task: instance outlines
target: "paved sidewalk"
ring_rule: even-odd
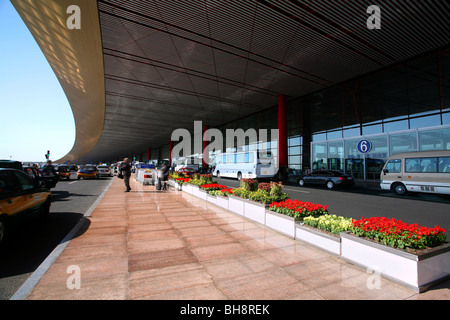
[[[371,274],[322,251],[273,231],[185,193],[173,190],[166,192],[156,191],[154,186],[143,186],[132,178],[132,191],[125,194],[122,180],[116,179],[92,213],[86,224],[70,242],[29,294],[27,299],[150,299],[173,300],[177,299],[196,300],[219,299],[251,300],[300,299],[450,299],[450,280],[422,294],[417,293],[382,278],[380,289],[369,289],[366,284]],[[75,278],[77,267],[80,272],[80,288],[69,289],[68,285],[76,285]]]

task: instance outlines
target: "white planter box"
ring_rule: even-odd
[[[206,200],[210,203],[214,204],[215,205],[217,204],[217,200],[216,196],[215,196],[208,194],[206,196]]]
[[[268,205],[267,205],[249,200],[244,202],[244,217],[264,225],[265,223],[266,209],[268,209]]]
[[[192,185],[192,195],[195,196],[199,198],[201,197],[200,192],[200,188],[198,186],[194,185]]]
[[[370,267],[374,270],[380,272],[381,275],[393,281],[403,285],[417,292],[421,292],[438,282],[450,277],[450,243],[437,247],[422,255],[416,255],[354,236],[347,233],[341,233],[341,257],[345,260],[365,268]]]
[[[197,192],[197,197],[203,200],[207,201],[207,197],[208,193],[204,190],[203,191],[200,187],[199,190]]]
[[[296,223],[295,239],[306,242],[314,246],[336,255],[340,255],[341,247],[341,241],[340,236],[335,237],[322,231],[309,228],[301,223]]]
[[[216,205],[222,208],[228,210],[229,208],[229,204],[228,206],[229,201],[228,197],[219,195],[217,195],[216,198]]]
[[[188,194],[192,194],[192,187],[194,186],[188,183],[184,183],[186,184],[183,184],[182,190],[188,193]]]
[[[270,228],[275,230],[292,238],[295,238],[295,219],[286,215],[281,214],[268,210],[266,210],[266,220],[265,225]]]
[[[244,204],[246,200],[241,198],[230,195],[228,197],[228,210],[232,212],[241,216],[244,216]]]

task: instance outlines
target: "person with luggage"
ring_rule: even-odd
[[[169,168],[166,164],[162,164],[164,165],[160,168],[160,173],[158,176],[158,181],[157,190],[168,190],[167,182],[169,175]]]
[[[132,168],[128,158],[124,158],[124,160],[120,166],[120,174],[123,175],[124,183],[126,188],[125,192],[129,192],[131,189],[129,182],[130,180],[131,174],[131,170]]]

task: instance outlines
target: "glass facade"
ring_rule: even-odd
[[[362,76],[306,96],[287,101],[286,107],[287,117],[287,141],[288,165],[291,170],[304,170],[333,169],[352,174],[357,179],[376,180],[380,178],[381,169],[389,156],[398,153],[404,152],[434,150],[450,150],[450,47],[367,75]],[[277,129],[277,105],[264,111],[217,127],[225,134],[225,129]],[[363,139],[370,140],[371,150],[365,154],[358,151],[358,142]],[[255,146],[243,146],[244,150]],[[272,146],[276,146],[276,141],[272,141]]]

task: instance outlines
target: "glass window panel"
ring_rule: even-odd
[[[386,160],[389,156],[387,138],[388,140],[387,136],[383,135],[381,136],[369,138],[369,142],[370,141],[372,146],[371,150],[367,153],[367,157],[374,159],[381,159]]]
[[[313,134],[312,137],[312,141],[315,142],[326,141],[326,133],[316,133],[318,134]]]
[[[344,171],[344,143],[345,142],[342,141],[338,142],[330,142],[327,144],[328,148],[328,169],[331,169],[340,171]]]
[[[450,150],[450,128],[445,128],[445,129],[425,131],[419,131],[419,140],[420,146],[419,144],[420,151],[437,150]]]
[[[417,136],[416,132],[410,132],[412,133],[394,134],[390,135],[389,137],[390,141],[389,146],[390,144],[390,155],[398,154],[398,153],[418,151],[418,147]]]
[[[292,147],[288,148],[288,154],[291,155],[300,155],[301,153],[301,147],[299,146],[295,146],[297,147]]]
[[[299,165],[301,162],[301,156],[289,156],[288,159],[289,164],[288,162],[289,168],[292,165]]]
[[[359,141],[359,139],[354,139],[350,140],[346,140],[344,143],[345,151],[344,155],[346,159],[360,159],[364,158],[364,155],[359,152],[357,148],[357,145]]]
[[[357,127],[345,129],[343,130],[343,134],[344,138],[360,136],[360,128],[359,126]]]
[[[362,131],[363,135],[369,135],[381,133],[383,132],[383,128],[382,124],[375,124],[377,125],[364,126],[362,127]]]
[[[313,171],[322,169],[326,167],[327,151],[327,147],[326,143],[314,143],[312,147],[312,154],[313,152],[312,159],[313,163],[312,168]]]
[[[442,116],[443,125],[449,125],[450,123],[450,113],[443,113]]]
[[[411,129],[428,127],[437,126],[441,125],[441,118],[440,114],[435,114],[437,115],[433,115],[424,117],[414,118],[410,119],[410,127]]]
[[[342,130],[336,130],[338,131],[333,131],[327,132],[327,139],[329,140],[338,139],[342,139]]]
[[[397,121],[384,123],[384,132],[391,132],[405,130],[409,129],[408,121],[406,118],[405,120],[401,120]]]
[[[288,139],[288,146],[297,146],[302,144],[302,137],[292,137]]]

